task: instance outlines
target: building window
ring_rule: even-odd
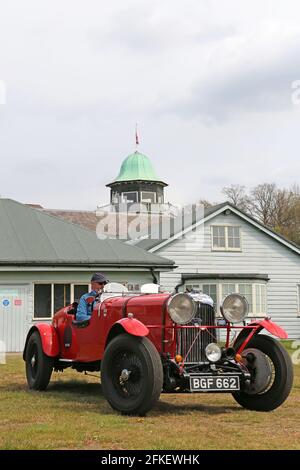
[[[52,314],[51,304],[52,296],[52,288],[51,284],[34,284],[34,318],[51,318]]]
[[[156,203],[156,194],[155,192],[143,191],[141,193],[141,202],[144,203]]]
[[[225,227],[213,226],[212,229],[213,244],[212,242],[213,249],[226,249],[225,229]]]
[[[138,192],[136,191],[133,191],[129,192],[123,192],[122,194],[122,198],[123,202],[130,203],[137,203],[138,201]]]
[[[204,284],[187,284],[185,287],[187,292],[191,292],[192,291],[202,293],[207,295],[211,297],[216,305],[218,300],[217,295],[217,284],[211,284],[208,283]]]
[[[240,227],[233,227],[229,226],[228,228],[227,226],[228,245],[228,249],[239,249],[241,248],[240,237]]]
[[[252,284],[238,284],[238,292],[245,297],[249,305],[249,313],[253,313],[254,312],[253,307],[253,295]]]
[[[83,295],[89,291],[89,286],[87,285],[74,285],[74,291],[73,298],[74,300],[72,301],[79,301],[82,295]]]
[[[89,284],[34,284],[34,319],[50,318],[59,310],[69,305],[73,302],[79,300],[81,296],[89,291]]]
[[[241,251],[241,232],[240,227],[236,226],[212,226],[212,250],[229,251]]]
[[[262,284],[258,284],[255,286],[256,298],[256,314],[265,314],[266,312],[266,286]]]
[[[64,307],[65,307],[71,303],[70,298],[70,284],[54,284],[54,300],[53,298],[54,306],[54,312],[55,312]]]
[[[214,303],[217,304],[217,285],[215,284],[203,284],[202,289],[203,293],[209,296],[213,299]]]
[[[128,291],[133,292],[140,292],[140,285],[138,284],[128,283],[126,286],[128,290]]]
[[[229,294],[236,292],[236,287],[234,283],[225,283],[227,284],[222,284],[222,298],[223,298]]]
[[[210,283],[206,282],[197,284],[186,284],[185,288],[187,292],[196,291],[201,292],[210,296],[214,302],[216,314],[219,315],[220,310],[220,306],[225,296],[232,293],[239,293],[245,297],[249,305],[249,317],[265,316],[267,312],[267,288],[266,284],[255,282],[241,282],[229,282],[225,283],[219,282]],[[299,306],[300,304],[300,286],[298,286]]]
[[[185,287],[187,292],[196,291],[196,292],[201,290],[200,285],[201,284],[187,284]]]

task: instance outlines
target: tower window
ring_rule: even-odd
[[[136,191],[133,191],[129,192],[123,192],[122,194],[122,198],[123,202],[132,203],[137,203],[138,201],[138,193]]]
[[[144,203],[156,203],[156,193],[154,192],[146,191],[142,191],[141,194],[141,202]]]

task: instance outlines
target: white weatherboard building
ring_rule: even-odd
[[[250,317],[262,317],[269,315],[281,326],[286,329],[291,339],[300,338],[300,247],[290,242],[228,203],[224,203],[206,210],[203,217],[192,225],[179,232],[174,233],[167,239],[154,240],[146,239],[140,241],[135,244],[151,252],[173,260],[177,268],[173,271],[161,273],[161,283],[164,288],[172,291],[177,285],[180,290],[195,288],[199,289],[213,298],[218,308],[223,297],[230,292],[239,292],[247,298],[250,308]]]
[[[110,280],[127,284],[129,290],[139,290],[142,284],[152,282],[159,282],[160,271],[172,269],[173,262],[147,252],[137,247],[130,247],[117,240],[99,240],[94,232],[9,199],[0,199],[0,345],[5,345],[6,351],[22,351],[28,329],[34,322],[49,321],[57,310],[69,304],[89,290],[89,284],[92,272],[103,271]]]

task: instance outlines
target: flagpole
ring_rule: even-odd
[[[136,143],[135,151],[137,152],[138,147],[139,143],[138,133],[137,128],[137,124],[136,122],[135,133],[135,145]]]

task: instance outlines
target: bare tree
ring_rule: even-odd
[[[222,192],[227,196],[227,200],[232,204],[243,210],[270,228],[294,242],[300,245],[300,190],[299,185],[295,184],[290,188],[278,188],[275,183],[264,183],[254,187],[248,192],[244,186],[236,184],[223,188]],[[205,201],[206,207],[209,207],[209,202]]]
[[[295,185],[288,189],[285,188],[281,189],[274,184],[265,183],[257,186],[251,190],[251,203],[250,208],[251,214],[267,226],[294,242],[300,244],[300,193],[299,186]]]
[[[218,203],[213,203],[205,199],[200,199],[198,202],[198,204],[202,204],[203,205],[205,209],[212,207]]]
[[[228,202],[236,206],[242,210],[247,211],[249,210],[249,206],[250,202],[249,197],[246,193],[246,189],[245,186],[237,184],[233,184],[231,185],[223,188],[222,193],[226,195],[227,197]]]
[[[295,195],[292,190],[284,189],[278,189],[275,195],[274,206],[274,210],[272,224],[275,229],[286,226],[290,224],[292,220],[295,201]]]
[[[274,227],[274,213],[276,206],[276,198],[278,189],[275,183],[263,183],[253,188],[250,193],[250,210],[252,215],[258,219],[265,225],[270,227]]]
[[[300,194],[299,187],[294,186],[289,190],[284,189],[278,191],[277,201],[276,208],[276,223],[274,229],[283,235],[296,243],[300,244]]]

